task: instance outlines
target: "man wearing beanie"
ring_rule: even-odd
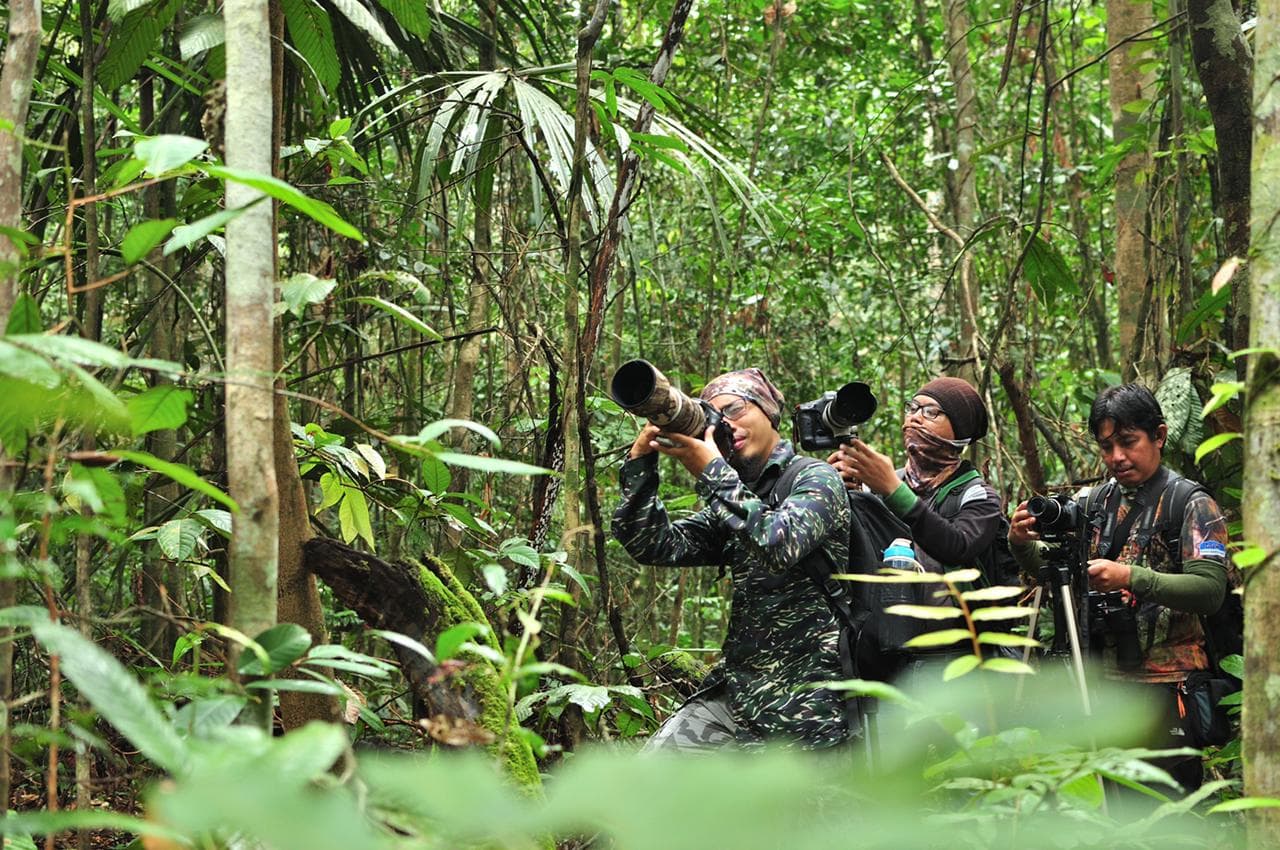
[[[939,377],[928,382],[906,403],[902,431],[906,454],[905,466],[897,470],[891,459],[858,439],[842,446],[827,459],[852,489],[869,488],[908,527],[917,562],[930,572],[975,566],[983,570],[986,584],[1002,584],[1016,579],[1016,569],[1007,547],[1007,525],[998,494],[962,456],[964,450],[987,433],[988,413],[979,395],[967,381],[952,377]],[[894,678],[911,662],[921,660],[922,653],[905,650],[900,644],[911,636],[900,627],[880,632],[876,677]],[[859,657],[867,662],[867,646],[859,645]],[[954,649],[940,648],[936,655],[954,654]],[[867,639],[876,640],[875,619]],[[901,585],[905,588],[924,588],[928,585]],[[921,603],[937,604],[921,597]],[[939,627],[932,622],[927,631]]]
[[[851,730],[843,696],[815,685],[848,677],[841,668],[839,629],[824,596],[810,574],[817,558],[823,564],[846,564],[850,508],[839,475],[829,466],[801,458],[777,430],[784,397],[758,368],[729,372],[710,381],[700,395],[732,425],[733,441],[730,457],[723,457],[709,431],[701,438],[663,432],[647,423],[633,445],[621,473],[622,500],[614,515],[612,532],[637,562],[667,566],[722,566],[730,569],[733,587],[731,615],[721,659],[698,690],[650,739],[645,750],[697,750],[723,746],[751,746],[774,740],[818,749],[842,742]],[[677,459],[696,480],[695,489],[705,506],[693,516],[672,521],[658,496],[660,453]],[[787,493],[773,491],[786,469],[798,461]]]

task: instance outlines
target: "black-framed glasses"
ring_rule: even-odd
[[[747,400],[743,399],[738,399],[719,409],[722,416],[731,421],[736,421],[746,414],[751,403]]]
[[[925,419],[929,421],[934,421],[941,417],[946,415],[944,410],[936,404],[920,404],[912,400],[908,400],[904,406],[905,414],[908,416],[918,413]]]

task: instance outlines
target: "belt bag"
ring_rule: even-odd
[[[1210,671],[1196,671],[1191,673],[1185,681],[1177,685],[1177,695],[1182,726],[1192,746],[1200,748],[1224,745],[1232,736],[1231,721],[1226,709],[1218,704],[1221,699],[1234,691],[1235,687],[1229,680]]]

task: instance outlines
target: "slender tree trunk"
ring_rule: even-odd
[[[1253,176],[1260,190],[1252,195],[1253,249],[1250,309],[1251,315],[1250,344],[1262,350],[1248,357],[1243,486],[1244,538],[1267,552],[1267,560],[1250,572],[1245,600],[1245,661],[1243,726],[1245,794],[1280,798],[1280,693],[1273,684],[1280,675],[1280,576],[1280,354],[1280,196],[1273,190],[1280,178],[1280,34],[1280,1],[1264,0],[1259,5],[1259,23],[1255,36],[1256,75],[1255,88],[1257,136],[1253,148]],[[1274,847],[1280,834],[1280,809],[1252,809],[1249,836],[1251,848]]]
[[[1223,219],[1224,251],[1227,257],[1247,258],[1250,241],[1251,163],[1253,132],[1253,56],[1242,34],[1240,18],[1230,0],[1187,0],[1193,57],[1213,122],[1217,144],[1217,158],[1219,214]],[[1248,265],[1238,270],[1232,282],[1232,328],[1227,344],[1234,349],[1244,348],[1249,340]],[[1243,359],[1237,361],[1237,369],[1243,369]]]
[[[972,237],[979,213],[976,189],[974,156],[976,151],[977,97],[968,46],[970,23],[966,0],[944,0],[943,7],[946,29],[948,70],[955,90],[956,103],[952,153],[957,167],[947,172],[948,203],[953,219],[953,228],[965,241]],[[975,386],[979,384],[978,376],[981,369],[978,336],[979,285],[974,275],[972,252],[961,247],[957,305],[959,309],[959,374]]]
[[[82,153],[81,196],[94,196],[97,192],[96,153],[97,131],[94,109],[94,95],[96,86],[95,47],[96,32],[93,21],[93,4],[87,0],[81,0],[80,11],[82,67],[81,104],[81,147]],[[93,610],[91,571],[92,536],[80,533],[76,539],[75,569],[77,608],[79,630],[87,637],[91,637]],[[99,241],[97,204],[91,203],[83,207],[84,243],[84,280],[87,285],[99,277]],[[91,808],[91,775],[92,753],[81,741],[75,748],[76,808],[85,812]],[[82,337],[96,342],[101,340],[102,314],[104,288],[87,291],[84,300],[84,319],[81,326]],[[92,838],[89,830],[80,829],[75,836],[79,850],[88,850]],[[82,440],[82,449],[92,452],[96,447],[95,436],[90,432]],[[81,512],[88,519],[92,511],[86,507]]]
[[[565,335],[561,350],[561,360],[564,365],[563,398],[557,436],[562,440],[564,512],[564,538],[562,542],[573,568],[580,569],[586,556],[586,549],[581,540],[582,519],[579,498],[582,485],[580,463],[581,449],[578,419],[583,366],[581,356],[580,285],[583,205],[582,197],[588,139],[591,125],[590,76],[593,51],[603,26],[608,5],[607,0],[597,0],[592,14],[578,33],[576,59],[575,144],[568,202],[565,271]],[[572,640],[578,622],[578,607],[564,606],[560,625],[561,642],[556,655],[562,663],[575,668],[580,666],[580,657]],[[542,510],[551,510],[550,501],[543,501]]]
[[[328,642],[323,609],[315,575],[305,568],[303,546],[314,536],[310,523],[307,495],[295,456],[288,399],[284,374],[285,346],[282,318],[277,318],[273,324],[273,360],[277,377],[273,402],[273,460],[279,495],[278,584],[278,621],[300,624],[309,631],[314,644]],[[337,697],[325,694],[283,691],[279,694],[281,721],[284,730],[299,728],[312,720],[336,722],[342,718]],[[279,0],[271,0],[273,107],[272,153],[275,176],[282,177],[277,153],[284,141],[283,79],[284,14]],[[314,349],[303,356],[304,363],[314,358]],[[278,219],[272,219],[278,230]]]
[[[466,331],[473,332],[486,327],[490,304],[489,291],[490,281],[495,277],[492,250],[492,203],[481,203],[477,196],[474,213],[472,271],[469,289]],[[453,377],[453,384],[446,416],[453,419],[469,420],[474,416],[475,379],[485,335],[475,334],[460,342]],[[496,66],[496,28],[497,0],[483,0],[481,10],[485,35],[482,41],[479,58],[480,71],[492,71]],[[485,127],[496,127],[496,119],[491,110]],[[454,474],[463,479],[454,489],[463,489],[464,477],[458,469]],[[496,171],[497,163],[486,163]]]
[[[1144,178],[1150,172],[1151,156],[1145,145],[1135,145],[1120,161],[1115,170],[1115,277],[1118,299],[1122,369],[1127,381],[1138,373],[1142,356],[1139,323],[1149,279],[1144,231],[1148,194]],[[1141,70],[1151,59],[1149,51],[1138,49],[1139,41],[1117,47],[1109,54],[1110,81],[1109,96],[1112,115],[1114,145],[1123,144],[1135,131],[1139,116],[1123,109],[1127,104],[1149,98],[1154,90],[1154,72]],[[1153,26],[1151,0],[1107,0],[1108,43],[1114,47]]]
[[[13,130],[0,129],[0,227],[20,230],[22,225],[22,137],[25,127],[42,32],[40,0],[11,0],[8,21],[8,38],[0,71],[0,118]],[[0,818],[8,809],[11,783],[10,734],[6,706],[12,691],[13,645],[11,629],[0,629]],[[18,271],[21,257],[19,249],[7,235],[0,231],[0,334],[7,326],[17,295]],[[0,445],[0,498],[8,499],[13,485],[12,474],[4,447]],[[18,585],[16,579],[0,579],[0,608],[12,607],[16,602]]]
[[[257,191],[228,181],[225,200],[228,209],[248,208],[227,225],[226,299],[227,365],[226,409],[228,484],[241,510],[234,516],[230,554],[232,625],[252,638],[277,622],[278,498],[274,465],[272,385],[273,363],[272,328],[275,252],[272,205]],[[270,27],[267,0],[230,0],[225,4],[227,93],[226,128],[226,159],[229,167],[268,175],[272,174],[272,93],[262,82],[272,80]],[[256,723],[269,730],[273,701],[268,693],[257,708]]]

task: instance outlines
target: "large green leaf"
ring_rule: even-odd
[[[1050,306],[1054,305],[1059,295],[1078,295],[1080,290],[1059,250],[1036,234],[1032,239],[1024,263],[1023,272],[1041,303]]]
[[[131,265],[142,259],[171,233],[176,223],[175,219],[161,219],[144,221],[132,227],[126,235],[121,245],[122,259],[126,265]]]
[[[308,273],[298,273],[281,282],[280,287],[282,300],[290,313],[300,318],[308,305],[322,303],[337,285],[334,279],[323,279]]]
[[[448,451],[434,452],[437,459],[451,465],[487,472],[521,475],[535,475],[552,474],[552,470],[522,462],[498,458],[470,455]]]
[[[93,512],[114,525],[123,526],[127,519],[127,501],[123,490],[115,475],[108,470],[100,467],[88,467],[74,463],[63,483],[63,489],[73,507],[78,507],[82,504],[87,505]]]
[[[366,33],[375,41],[394,52],[398,53],[399,49],[389,36],[381,24],[370,10],[358,0],[329,0],[354,26]]]
[[[188,61],[198,55],[225,43],[225,28],[222,16],[215,14],[204,14],[191,19],[184,27],[179,40],[179,49],[183,61]]]
[[[133,433],[138,436],[154,431],[178,428],[187,421],[187,407],[191,404],[193,397],[191,391],[167,384],[154,387],[130,398],[127,402]]]
[[[189,163],[208,148],[208,144],[203,140],[181,135],[165,134],[137,141],[134,146],[134,157],[145,163],[145,172],[151,176],[159,176]]]
[[[190,224],[175,227],[170,238],[166,243],[162,253],[167,256],[179,250],[189,247],[205,237],[223,228],[225,224],[242,213],[243,209],[222,210],[204,217]]]
[[[135,75],[157,46],[162,32],[168,27],[182,4],[182,0],[161,0],[155,3],[148,3],[128,11],[121,22],[111,29],[102,61],[97,68],[97,81],[104,92],[112,92],[131,79]]]
[[[438,340],[443,339],[441,335],[408,310],[392,302],[373,296],[362,296],[351,299],[351,300],[373,306],[396,319],[418,333],[430,339]]]
[[[274,177],[244,170],[206,164],[203,169],[211,175],[252,187],[296,209],[339,234],[356,240],[364,241],[360,231],[342,219],[329,204],[309,197],[293,186]]]
[[[304,655],[311,646],[311,638],[306,629],[295,623],[281,623],[259,634],[255,640],[267,652],[268,662],[265,666],[256,654],[245,654],[241,656],[238,669],[242,675],[262,676],[275,674],[285,669]]]
[[[167,558],[177,561],[187,560],[196,553],[200,539],[204,531],[204,526],[197,520],[187,517],[166,521],[156,532],[155,538],[161,550]]]
[[[188,759],[187,749],[177,732],[152,701],[141,685],[115,658],[73,629],[49,622],[34,625],[33,631],[37,640],[51,652],[60,655],[62,672],[91,704],[147,758],[162,769],[171,773],[180,773]]]
[[[5,331],[6,335],[19,334],[38,334],[43,330],[43,326],[38,302],[28,293],[22,292],[17,297],[13,305]]]
[[[346,487],[339,508],[340,527],[344,541],[350,544],[357,536],[365,540],[371,551],[377,551],[370,520],[368,501],[363,491],[354,487]]]
[[[310,67],[320,85],[327,94],[332,95],[336,89],[341,77],[341,69],[331,25],[327,13],[312,0],[281,0],[290,39],[297,51]]]
[[[1155,395],[1164,414],[1168,427],[1167,444],[1189,453],[1203,440],[1203,426],[1200,414],[1201,400],[1192,382],[1191,370],[1187,367],[1177,367],[1170,370],[1161,381]]]
[[[430,16],[427,11],[427,5],[413,0],[378,0],[379,4],[393,16],[399,26],[409,33],[425,40],[430,37],[432,28]]]
[[[146,452],[125,450],[115,450],[111,453],[124,460],[128,460],[149,468],[171,479],[180,485],[204,494],[226,506],[234,513],[239,511],[237,503],[229,496],[213,485],[205,481],[187,466],[162,460]]]

